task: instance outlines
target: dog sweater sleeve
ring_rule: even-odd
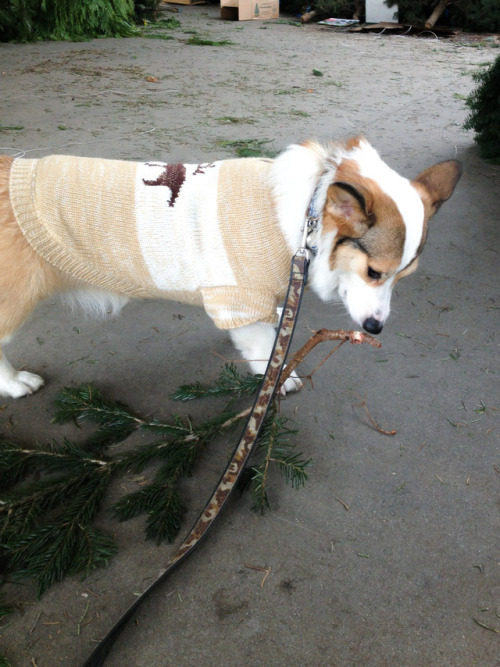
[[[224,160],[220,165],[218,181],[217,217],[221,236],[235,279],[235,284],[209,287],[202,290],[204,307],[219,328],[227,329],[246,325],[259,321],[275,325],[277,321],[276,311],[278,300],[284,297],[288,284],[290,265],[293,249],[289,249],[277,222],[277,215],[270,185],[270,169],[273,161],[260,159]]]

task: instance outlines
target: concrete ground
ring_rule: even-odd
[[[242,666],[492,666],[500,664],[499,419],[499,167],[480,161],[472,136],[462,129],[473,74],[493,61],[499,52],[494,37],[477,42],[401,36],[354,35],[310,24],[299,28],[286,22],[222,22],[216,6],[181,7],[172,39],[99,40],[83,43],[0,44],[2,152],[37,157],[56,152],[137,160],[200,161],[235,156],[228,142],[267,139],[263,148],[275,151],[310,136],[325,140],[364,132],[390,164],[409,177],[440,159],[459,158],[465,170],[455,194],[434,219],[418,272],[398,284],[391,317],[381,336],[382,349],[343,346],[314,376],[314,383],[282,403],[282,412],[297,421],[299,449],[313,462],[307,487],[295,491],[276,475],[271,490],[272,511],[262,516],[251,513],[249,495],[235,495],[207,541],[148,601],[125,630],[106,664],[140,667]],[[47,385],[34,396],[18,401],[2,399],[0,417],[3,435],[25,444],[66,436],[78,441],[83,437],[74,425],[51,425],[53,396],[60,387],[92,380],[108,395],[129,404],[136,412],[165,418],[178,409],[167,397],[181,383],[214,380],[224,358],[234,357],[226,334],[217,331],[203,312],[174,303],[134,303],[105,324],[86,321],[50,300],[7,348],[11,362],[43,374]],[[157,546],[143,539],[144,518],[117,525],[107,508],[98,523],[114,532],[121,550],[108,568],[96,570],[85,580],[75,577],[55,586],[37,603],[31,583],[3,588],[19,609],[0,629],[0,652],[16,667],[80,666],[121,614],[161,571],[176,545]],[[207,453],[185,491],[186,533],[219,477],[236,436],[226,436]],[[352,327],[341,306],[323,305],[310,293],[303,305],[294,345],[304,343],[312,329]],[[201,37],[234,42],[222,47],[187,45],[193,30]],[[331,348],[327,345],[308,356],[301,373],[308,374]],[[112,500],[139,486],[132,475],[114,488]],[[398,431],[391,438],[374,429],[360,404],[364,401],[379,426]],[[205,417],[215,406],[189,405],[194,419]]]

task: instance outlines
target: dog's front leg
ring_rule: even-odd
[[[248,361],[251,371],[256,374],[264,374],[266,370],[268,362],[272,352],[276,336],[276,330],[272,325],[264,323],[256,323],[230,330],[230,333],[234,346],[241,352],[244,359]],[[294,371],[286,381],[281,388],[281,392],[284,396],[287,392],[298,391],[303,386],[301,381]]]
[[[44,380],[38,375],[25,371],[16,371],[5,357],[0,350],[0,395],[16,398],[31,394],[36,391],[44,384]]]

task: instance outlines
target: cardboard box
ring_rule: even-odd
[[[275,19],[279,18],[279,0],[221,0],[221,18],[225,19],[242,21],[259,19],[264,20]]]

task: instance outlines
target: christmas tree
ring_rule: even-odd
[[[500,159],[500,57],[499,55],[493,65],[486,70],[473,75],[475,81],[479,84],[465,101],[471,112],[464,124],[464,129],[475,130],[475,139],[478,144],[480,153],[483,158],[499,163]]]

